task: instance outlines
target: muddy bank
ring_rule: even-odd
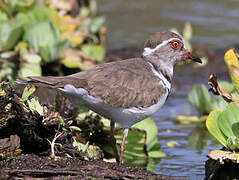
[[[48,178],[57,179],[90,179],[94,178],[103,179],[150,179],[171,180],[175,179],[164,175],[157,175],[149,171],[139,168],[128,168],[124,166],[119,166],[115,163],[108,163],[101,160],[96,160],[88,161],[78,158],[64,158],[62,157],[56,160],[51,159],[45,156],[39,156],[32,154],[28,154],[26,155],[22,155],[15,158],[10,161],[6,168],[2,168],[0,171],[1,174],[0,179],[11,178],[17,179],[18,178],[25,178],[29,179],[33,178],[37,178],[50,179]]]

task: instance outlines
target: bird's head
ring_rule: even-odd
[[[165,31],[163,32],[158,32],[151,36],[149,38],[145,43],[144,48],[142,55],[142,57],[146,59],[151,58],[157,58],[161,60],[166,60],[173,64],[182,60],[184,60],[189,59],[199,63],[202,63],[201,59],[197,57],[192,55],[186,48],[184,44],[183,40],[178,34],[171,32]]]

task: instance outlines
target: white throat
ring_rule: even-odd
[[[164,87],[168,89],[169,92],[171,88],[171,84],[160,71],[157,71],[149,61],[148,63],[150,64],[151,68],[152,71],[154,75],[158,77],[160,80],[160,84]]]

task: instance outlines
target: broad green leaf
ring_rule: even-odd
[[[100,28],[101,28],[105,21],[105,18],[101,16],[99,17],[97,17],[93,19],[91,23],[90,30],[93,34],[94,33],[98,32]]]
[[[214,110],[215,109],[227,109],[225,108],[229,105],[228,104],[221,96],[217,96],[213,97],[211,101],[207,105],[209,112]]]
[[[64,40],[60,40],[60,34],[59,30],[55,28],[55,27],[52,23],[48,21],[43,21],[45,22],[40,22],[34,25],[26,31],[26,39],[29,43],[31,47],[35,50],[35,52],[39,53],[45,62],[50,62],[55,60],[60,57],[68,45],[68,41]]]
[[[147,131],[146,132],[147,136],[146,143],[148,152],[154,145],[158,143],[158,130],[157,126],[156,126],[154,121],[150,118],[148,118],[144,120],[138,123],[137,123],[133,126],[131,127],[143,130]]]
[[[47,8],[37,8],[32,10],[27,13],[18,13],[16,17],[16,20],[21,23],[24,24],[25,30],[26,30],[32,26],[40,22],[49,21],[53,23],[55,27],[60,27],[60,18],[57,11],[53,9]]]
[[[8,19],[8,18],[7,14],[0,10],[0,22],[5,21],[9,20]]]
[[[26,101],[29,97],[31,95],[35,92],[36,88],[33,86],[29,86],[31,87],[25,87],[23,93],[22,92],[22,97],[20,97],[24,100],[22,101]]]
[[[233,134],[238,138],[239,138],[239,122],[237,122],[233,124],[232,127]]]
[[[41,47],[51,47],[55,44],[56,44],[59,38],[59,32],[54,26],[51,22],[47,21],[43,21],[45,22],[41,22],[37,23],[30,28],[26,31],[26,39],[29,43],[32,48],[37,52],[39,52]]]
[[[9,50],[13,48],[14,46],[19,40],[23,32],[23,30],[22,26],[18,26],[14,24],[16,23],[12,21],[7,21],[3,22],[0,22],[0,48],[4,49],[5,50]]]
[[[195,85],[189,93],[188,97],[189,101],[198,111],[201,115],[204,115],[209,113],[211,109],[207,106],[210,104],[211,98],[211,97],[205,85]]]
[[[225,90],[229,93],[231,93],[235,91],[235,87],[233,86],[234,85],[226,81],[221,81],[220,83],[219,81],[220,85],[224,86],[222,87],[226,89]]]
[[[223,110],[219,109],[215,109],[215,110],[211,112],[207,118],[206,122],[206,126],[208,130],[224,147],[227,147],[227,142],[226,138],[219,128],[218,123],[218,118],[220,114],[221,114]]]
[[[83,45],[82,48],[81,48],[84,53],[85,53],[87,58],[93,58],[97,60],[98,61],[102,61],[104,57],[105,53],[105,51],[104,47],[100,45],[86,44],[87,45]]]
[[[165,157],[164,153],[159,150],[161,150],[161,146],[157,138],[158,131],[156,126],[153,120],[149,118],[146,119],[134,125],[129,131],[129,132],[126,143],[126,149],[124,154],[124,158],[126,162],[131,160],[135,157],[137,157],[138,162],[135,162],[135,164],[140,164],[145,163],[148,157],[154,158],[158,158]],[[123,136],[123,130],[121,129],[116,128],[115,135],[115,137],[117,141],[117,145],[118,151],[119,151]],[[108,145],[104,146],[104,150],[109,153],[113,154],[112,147]],[[104,124],[109,126],[109,121],[104,121]],[[147,151],[147,155],[145,151],[145,149]]]
[[[237,104],[237,103],[234,102],[229,104],[226,110],[225,110],[219,115],[217,123],[218,123],[218,126],[221,131],[226,137],[234,139],[235,137],[233,132],[232,131],[232,125],[237,122],[239,122],[239,108]]]
[[[25,54],[27,55],[23,56],[24,61],[21,63],[19,72],[18,72],[20,77],[23,79],[27,79],[28,76],[40,76],[42,75],[41,66],[41,57],[35,54]]]

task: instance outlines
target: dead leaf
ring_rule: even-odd
[[[22,150],[19,149],[20,145],[20,138],[16,135],[11,135],[10,138],[8,138],[0,139],[0,150],[1,158],[2,158],[6,157],[10,155],[11,156],[17,154],[18,154],[18,152]],[[14,152],[18,151],[17,152],[17,153]]]
[[[208,90],[211,91],[213,94],[218,95],[219,95],[223,97],[225,101],[229,102],[227,103],[233,102],[237,102],[239,105],[239,99],[236,94],[232,93],[233,94],[228,93],[223,87],[223,86],[219,84],[217,78],[215,74],[213,74],[209,76],[208,84],[212,87]]]

